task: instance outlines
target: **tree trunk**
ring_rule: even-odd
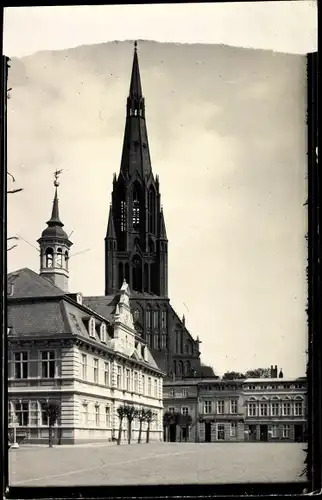
[[[143,424],[142,420],[140,420],[139,429],[138,441],[139,445],[141,443],[142,431],[142,424]]]
[[[128,422],[128,444],[132,443],[131,442],[131,437],[132,423],[130,419]]]
[[[118,434],[117,445],[120,445],[121,444],[122,430],[122,420],[120,420],[119,429]]]
[[[53,426],[49,425],[49,434],[48,439],[49,447],[53,447],[52,438],[52,427]]]
[[[148,422],[147,430],[146,435],[146,443],[149,443],[150,431],[150,422]]]

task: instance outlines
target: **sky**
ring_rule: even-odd
[[[61,216],[74,243],[71,270],[70,289],[88,295],[101,295],[104,290],[103,239],[105,235],[113,172],[119,170],[124,124],[124,111],[129,82],[133,51],[131,43],[92,45],[117,40],[155,40],[162,43],[143,42],[138,45],[143,89],[146,99],[148,133],[154,174],[158,172],[169,241],[169,291],[171,302],[179,315],[185,314],[187,328],[201,339],[202,360],[212,365],[217,373],[279,364],[286,376],[302,376],[305,370],[306,326],[305,244],[306,214],[303,204],[306,198],[305,111],[305,58],[216,46],[191,44],[221,44],[299,54],[316,50],[316,5],[310,1],[291,2],[75,7],[12,8],[5,9],[4,52],[11,57],[22,57],[40,51],[62,50],[86,44],[92,46],[55,54],[47,52],[13,62],[8,84],[13,88],[8,111],[8,167],[25,190],[9,200],[9,234],[19,234],[29,242],[22,241],[9,254],[9,271],[26,266],[38,271],[38,252],[33,248],[50,215],[53,192],[52,175],[56,168],[64,169],[59,194]]]

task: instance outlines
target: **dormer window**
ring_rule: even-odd
[[[106,324],[104,323],[102,323],[100,327],[100,338],[101,342],[106,343],[107,338],[105,337],[107,337]]]
[[[89,336],[93,338],[95,338],[95,320],[92,316],[89,321]]]
[[[76,297],[76,300],[78,304],[82,305],[83,299],[82,294],[78,293]]]

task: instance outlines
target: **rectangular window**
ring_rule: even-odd
[[[271,425],[271,438],[276,439],[277,437],[277,426],[275,425]]]
[[[151,377],[148,377],[148,396],[151,396],[152,384]]]
[[[283,416],[290,416],[291,414],[291,403],[287,402],[285,403],[283,403]]]
[[[210,400],[205,400],[204,403],[204,413],[207,414],[211,414],[212,412],[212,401]]]
[[[134,372],[134,392],[137,393],[139,392],[138,383],[138,373],[136,372]]]
[[[187,415],[189,414],[189,408],[187,407],[181,407],[181,411],[182,415],[186,416]]]
[[[156,397],[157,399],[158,395],[158,383],[157,379],[154,379],[154,397]]]
[[[14,354],[14,378],[17,379],[24,379],[28,378],[28,352],[17,352],[15,353]]]
[[[166,328],[167,324],[167,315],[166,311],[162,311],[161,314],[161,328],[164,329]]]
[[[230,437],[236,437],[237,431],[237,423],[235,422],[231,422],[230,425]]]
[[[297,416],[302,416],[303,412],[303,406],[302,402],[295,402],[294,405],[294,415]]]
[[[260,416],[267,416],[268,414],[268,404],[266,403],[260,403]]]
[[[110,387],[110,366],[109,362],[105,362],[104,365],[104,385],[108,387],[109,385]]]
[[[218,402],[217,400],[217,413],[219,414],[223,414],[224,412],[224,402],[223,400],[219,400]]]
[[[288,439],[290,436],[290,426],[288,425],[283,425],[283,438],[284,438]]]
[[[257,403],[248,403],[248,416],[256,416],[257,411],[256,404]]]
[[[87,378],[87,356],[84,354],[82,354],[81,357],[81,378],[84,380],[88,379]]]
[[[153,328],[157,329],[158,327],[159,329],[159,311],[154,311],[153,314]]]
[[[225,429],[224,424],[217,424],[217,440],[224,440],[225,438]]]
[[[95,405],[95,426],[98,427],[99,427],[100,423],[100,410],[99,405]]]
[[[146,388],[145,387],[145,377],[146,376],[142,375],[142,394],[145,395]]]
[[[231,400],[230,403],[230,410],[231,414],[237,414],[237,400]]]
[[[99,359],[95,358],[93,360],[93,377],[94,383],[98,384],[98,360]]]
[[[38,401],[30,401],[29,404],[29,425],[32,426],[38,426],[39,422],[38,423],[39,417],[39,408]]]
[[[46,405],[42,403],[41,406],[41,425],[44,426],[48,426],[49,424],[49,419],[48,414],[46,409]]]
[[[110,427],[111,421],[111,417],[110,408],[111,407],[107,406],[105,408],[105,423],[106,427]]]
[[[29,403],[27,402],[23,402],[21,403],[15,403],[14,407],[16,420],[19,426],[28,426],[29,422]]]
[[[182,395],[183,397],[187,397],[188,395],[188,390],[184,388],[182,390]]]
[[[130,377],[130,370],[128,369],[126,369],[126,390],[129,391],[131,390]]]
[[[119,389],[123,388],[121,386],[122,382],[121,377],[121,367],[119,366],[117,366],[117,378],[116,385],[118,389]]]
[[[82,425],[88,426],[88,404],[86,403],[82,403],[81,408],[81,421]]]
[[[278,416],[279,414],[279,404],[277,403],[272,403],[271,406],[271,415],[274,416]]]
[[[55,352],[56,351],[44,351],[41,353],[42,365],[42,378],[55,378],[56,371]]]
[[[170,396],[168,397],[174,397],[175,391],[174,393],[174,389],[169,389],[168,395]]]

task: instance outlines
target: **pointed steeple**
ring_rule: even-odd
[[[142,94],[142,89],[140,75],[138,59],[137,50],[137,43],[135,40],[134,45],[134,55],[133,59],[132,70],[130,86],[129,97],[134,99],[138,99],[138,100],[143,97]]]
[[[121,171],[123,178],[128,179],[136,176],[143,182],[149,179],[152,173],[151,163],[145,117],[145,101],[143,97],[139,67],[137,48],[135,43],[129,94],[127,100],[126,115],[126,119],[120,172]]]
[[[41,236],[38,240],[40,247],[40,275],[49,279],[57,286],[66,292],[68,291],[69,267],[69,250],[73,243],[69,239],[68,235],[63,229],[64,225],[60,219],[59,213],[58,194],[58,185],[59,187],[58,177],[62,171],[56,171],[54,184],[55,190],[51,216],[47,223],[47,228],[42,232]]]
[[[113,217],[112,208],[112,204],[110,204],[109,218],[108,221],[106,237],[112,239],[116,239],[116,235],[115,230]]]
[[[167,237],[165,224],[163,212],[163,208],[161,206],[160,219],[160,239],[167,240]]]

